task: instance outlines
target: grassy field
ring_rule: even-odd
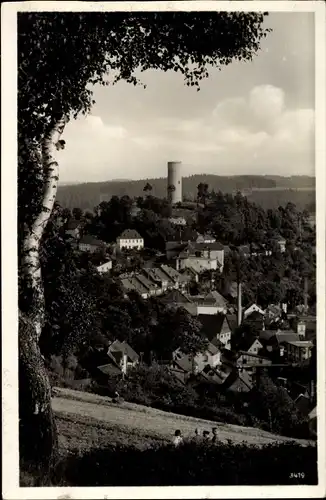
[[[53,408],[56,415],[59,433],[60,449],[64,452],[73,449],[86,450],[94,447],[103,447],[107,445],[122,444],[135,445],[140,448],[148,446],[150,442],[165,443],[171,441],[175,430],[180,429],[185,437],[193,437],[196,427],[201,432],[206,429],[210,431],[213,426],[218,427],[219,437],[222,442],[229,440],[235,443],[244,443],[260,445],[278,442],[295,441],[305,446],[310,442],[303,440],[296,440],[272,434],[259,429],[214,422],[175,414],[131,403],[123,402],[118,405],[114,403],[109,398],[62,388],[56,390],[56,394],[52,401]]]

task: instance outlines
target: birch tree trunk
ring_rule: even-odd
[[[30,229],[26,231],[23,243],[22,270],[28,290],[31,294],[31,307],[26,316],[20,314],[19,319],[19,388],[20,446],[20,462],[34,468],[36,464],[43,473],[49,470],[56,456],[57,446],[57,435],[51,407],[51,388],[39,345],[39,341],[44,323],[45,313],[44,290],[42,280],[40,260],[40,244],[43,233],[52,211],[57,192],[58,176],[58,164],[55,157],[57,145],[65,126],[66,118],[63,116],[54,122],[47,135],[43,139],[40,169],[43,176],[44,188],[42,202],[39,213]]]

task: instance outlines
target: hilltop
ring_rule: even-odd
[[[294,176],[290,177],[246,175],[238,176],[225,176],[199,174],[183,178],[183,196],[189,199],[195,199],[197,192],[198,183],[207,183],[211,189],[225,193],[230,193],[240,190],[249,190],[246,194],[251,200],[260,204],[265,208],[273,208],[285,204],[290,201],[296,204],[301,209],[306,208],[313,211],[313,207],[315,199],[315,178],[307,176]],[[153,188],[151,194],[157,197],[162,198],[166,196],[166,187],[167,181],[164,177],[155,179],[127,180],[115,180],[93,183],[83,183],[72,185],[59,185],[57,199],[62,206],[69,208],[79,207],[83,209],[93,209],[101,200],[110,199],[113,195],[120,196],[129,195],[131,198],[144,195],[143,189],[146,183],[150,183]]]

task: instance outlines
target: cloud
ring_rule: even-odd
[[[125,117],[122,125],[115,123],[105,123],[99,115],[92,115],[69,124],[65,133],[67,147],[62,156],[63,174],[64,180],[104,180],[112,178],[139,178],[149,176],[165,176],[166,161],[172,158],[181,160],[184,164],[185,175],[198,172],[226,175],[257,173],[261,174],[276,173],[285,175],[306,173],[313,175],[314,147],[314,110],[309,108],[288,108],[286,101],[286,95],[282,88],[267,84],[255,86],[244,96],[235,96],[220,100],[208,112],[189,119],[172,118],[159,116],[146,120],[146,116],[140,114],[138,122],[130,121]]]

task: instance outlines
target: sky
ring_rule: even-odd
[[[66,149],[60,152],[60,182],[96,182],[114,179],[138,179],[166,177],[167,161],[182,161],[183,176],[199,173],[222,175],[270,174],[277,175],[314,175],[314,73],[314,13],[270,13],[266,19],[265,26],[273,29],[262,42],[261,49],[251,62],[234,62],[220,70],[209,68],[210,77],[202,82],[200,92],[184,85],[183,76],[173,72],[147,71],[141,74],[141,81],[147,85],[146,89],[121,82],[114,86],[104,87],[94,86],[95,104],[90,115],[68,123],[62,137],[66,142]]]

